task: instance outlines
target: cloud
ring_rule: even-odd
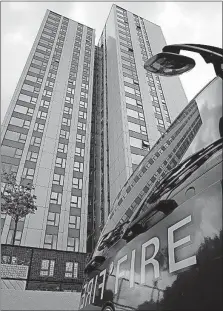
[[[75,2],[77,3],[72,3],[72,8],[70,14],[69,12],[69,17],[74,20],[84,24],[88,24],[86,22],[87,12],[87,10],[86,3],[82,2]]]
[[[30,7],[28,2],[9,2],[9,8],[12,10],[16,11],[20,11],[25,12],[23,11],[29,9],[29,7]]]
[[[9,46],[8,47],[9,49],[11,45],[15,45],[17,46],[18,44],[22,45],[26,45],[24,46],[31,48],[32,44],[32,42],[26,38],[26,37],[21,31],[17,31],[13,33],[7,33],[7,34],[3,36],[3,43]]]
[[[2,29],[2,100],[2,118],[9,103],[18,80],[26,61],[30,48],[33,43],[45,13],[47,9],[51,10],[96,29],[96,45],[101,34],[113,2],[67,2],[63,1],[59,2],[15,2],[3,2],[1,6],[2,10],[1,31]],[[222,46],[222,14],[221,3],[213,2],[142,2],[117,2],[118,5],[136,14],[161,26],[165,37],[168,44],[186,42],[210,44],[211,45]],[[192,98],[204,84],[204,82],[210,80],[214,74],[213,69],[198,59],[196,68],[190,73],[182,75],[183,85],[189,98]]]
[[[72,19],[90,27],[96,30],[96,39],[95,43],[97,44],[103,30],[107,18],[112,5],[112,2],[104,2],[103,4],[99,2],[74,2],[76,3],[72,3],[72,7],[71,12],[70,12],[68,17]],[[100,16],[99,18],[99,14],[100,12]]]
[[[179,3],[169,2],[168,2],[164,4],[164,8],[162,12],[160,13],[158,18],[157,18],[159,25],[160,25],[168,29],[171,28],[171,29],[176,27],[180,25],[183,21],[187,23],[187,19],[185,18],[179,5],[177,4]]]

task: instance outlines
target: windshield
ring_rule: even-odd
[[[193,139],[182,159],[182,161],[188,157],[195,153],[201,149],[206,147],[217,140],[221,138],[222,124],[222,81],[220,78],[216,78],[196,96],[194,100],[196,103],[199,111],[200,117],[202,123],[200,128],[197,134]]]
[[[107,222],[103,230],[100,238],[98,244],[99,245],[103,235],[111,231],[118,225],[127,221],[131,221],[135,215],[139,213],[142,208],[144,202],[157,190],[164,180],[175,167],[200,150],[205,148],[222,137],[222,80],[219,78],[215,78],[188,104],[171,125],[166,132],[157,142],[145,157],[126,183],[120,192],[115,201]]]

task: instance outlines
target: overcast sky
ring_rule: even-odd
[[[47,8],[62,15],[96,29],[96,43],[97,43],[109,13],[112,3],[114,3],[144,18],[161,26],[166,40],[167,44],[184,43],[195,43],[211,45],[222,47],[222,2],[76,2],[5,2],[1,3],[1,77],[2,84],[1,95],[1,121],[3,119],[24,66]],[[196,61],[197,65],[192,71],[181,76],[181,80],[189,101],[203,86],[214,77],[214,72],[211,65],[206,65],[200,56],[193,55]]]

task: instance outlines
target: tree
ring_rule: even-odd
[[[1,211],[12,217],[15,223],[15,226],[13,234],[12,243],[14,246],[17,228],[19,220],[25,217],[29,214],[34,214],[37,209],[35,202],[36,196],[31,193],[34,188],[31,184],[24,185],[20,183],[19,185],[16,181],[16,176],[14,172],[3,172],[2,176],[3,186],[1,192],[1,196],[2,200],[1,205]]]

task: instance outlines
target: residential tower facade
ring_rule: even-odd
[[[97,46],[95,46],[95,30],[48,10],[44,18],[17,86],[2,127],[2,163],[3,169],[17,172],[17,180],[26,183],[30,182],[34,185],[38,208],[36,213],[19,222],[16,237],[16,245],[65,251],[86,253],[92,251],[103,227],[115,205],[116,199],[121,190],[140,163],[159,139],[166,131],[172,122],[188,103],[180,81],[178,77],[163,78],[145,71],[143,63],[153,55],[159,53],[166,44],[162,31],[160,27],[120,7],[113,4]],[[2,214],[2,243],[11,244],[14,224],[10,217]]]
[[[2,164],[3,170],[16,172],[18,181],[25,183],[31,182],[34,186],[37,199],[36,203],[38,208],[35,214],[28,216],[19,222],[16,237],[16,245],[86,253],[88,196],[91,120],[95,35],[95,30],[53,12],[47,10],[10,104],[2,128]],[[14,223],[9,216],[2,214],[2,243],[11,243]]]
[[[114,207],[116,197],[134,171],[156,142],[165,132],[173,121],[187,104],[187,99],[178,77],[164,78],[147,72],[144,68],[144,64],[152,55],[161,52],[166,43],[160,27],[120,7],[113,5],[96,48],[96,54],[94,86],[95,112],[92,116],[93,130],[92,148],[97,156],[92,161],[92,185],[89,191],[89,211],[92,222],[88,232],[95,232],[96,240],[99,236],[100,232]]]

